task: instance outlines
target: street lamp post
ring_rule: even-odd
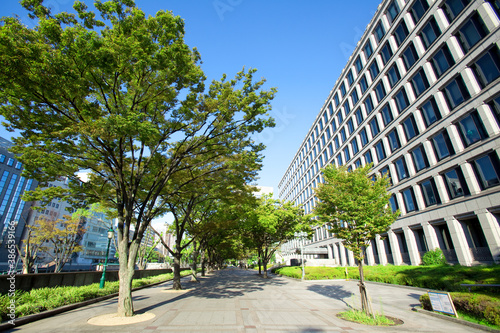
[[[302,274],[301,281],[303,281],[305,280],[305,276],[304,257],[304,240],[307,236],[307,233],[305,232],[296,232],[295,231],[294,236],[299,238],[301,243],[301,258],[302,270]]]
[[[113,239],[114,235],[114,232],[111,226],[107,233],[108,242],[107,246],[107,250],[103,270],[102,276],[100,280],[100,284],[99,288],[101,289],[104,288],[105,282],[105,275],[108,262],[109,251],[110,247],[111,239]]]

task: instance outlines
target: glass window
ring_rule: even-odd
[[[413,190],[412,188],[405,189],[407,190],[402,191],[403,198],[405,205],[406,211],[409,212],[416,211],[417,209],[416,202]]]
[[[360,135],[362,146],[364,147],[368,142],[368,137],[366,131],[366,129],[364,128],[360,131]]]
[[[441,33],[441,31],[434,17],[431,17],[431,18],[426,24],[423,28],[420,34],[420,36],[424,45],[425,49],[428,49],[430,46],[437,38]]]
[[[403,157],[402,157],[397,160],[394,163],[399,181],[408,178],[408,173],[405,161]]]
[[[326,130],[327,140],[330,140],[331,136],[331,132],[329,127],[327,127]]]
[[[22,163],[21,162],[17,162],[15,168],[19,170],[22,168]]]
[[[395,63],[389,70],[387,73],[388,78],[390,83],[392,89],[401,78],[399,71]]]
[[[344,82],[342,82],[341,86],[340,84],[341,97],[344,97],[346,93],[346,90]]]
[[[358,101],[359,100],[357,90],[355,89],[354,88],[352,94],[351,92],[351,97],[353,105],[355,105]]]
[[[387,166],[380,169],[380,173],[382,177],[388,177],[390,179],[391,177],[390,170],[388,166]],[[393,184],[391,179],[390,181],[391,185]]]
[[[422,105],[421,109],[423,117],[426,127],[441,119],[441,115],[438,108],[437,104],[435,101],[434,97],[433,97],[427,101]]]
[[[340,134],[342,140],[342,143],[346,141],[346,134],[344,126],[342,129],[341,127]]]
[[[342,155],[339,153],[337,156],[337,166],[342,166],[343,164]]]
[[[392,1],[390,5],[387,8],[386,15],[388,19],[390,24],[392,24],[394,20],[398,15],[400,11],[400,9],[397,3],[397,1]]]
[[[411,79],[411,84],[414,91],[416,97],[420,96],[423,92],[429,88],[429,83],[423,70],[424,69],[420,69]]]
[[[374,60],[370,66],[369,69],[372,79],[373,80],[377,77],[380,71],[379,72],[379,68],[377,62]]]
[[[371,113],[373,110],[373,105],[372,100],[370,95],[368,95],[364,102],[365,108],[367,114]]]
[[[335,135],[334,140],[335,149],[338,150],[339,146],[340,148],[339,139],[337,135],[336,137]]]
[[[380,130],[379,129],[378,123],[376,117],[374,117],[369,123],[372,134],[373,138],[374,137],[378,134]]]
[[[334,133],[337,129],[337,125],[336,122],[334,118],[333,117],[331,122],[332,130]]]
[[[448,84],[444,89],[444,94],[450,110],[452,110],[462,103],[470,98],[470,95],[466,87],[463,79],[461,75],[459,75]]]
[[[358,56],[355,62],[356,69],[358,74],[361,72],[363,67],[361,58],[359,57],[361,56]]]
[[[470,1],[471,0],[448,0],[446,1],[445,1],[442,7],[449,22],[451,23],[460,13],[467,5]]]
[[[428,207],[436,204],[441,203],[439,197],[435,183],[433,179],[431,178],[421,183],[420,185],[426,207]]]
[[[381,109],[381,113],[384,124],[384,126],[387,126],[393,119],[392,113],[390,108],[389,104],[387,104]]]
[[[392,212],[394,212],[398,210],[399,208],[397,202],[397,201],[394,194],[390,197],[389,201],[391,206]]]
[[[338,94],[335,94],[334,97],[334,99],[336,107],[338,107],[340,103],[339,104],[339,99]]]
[[[405,134],[407,141],[409,141],[414,137],[419,134],[413,114],[408,117],[402,123]]]
[[[357,168],[361,167],[361,160],[359,157],[354,163],[356,167]]]
[[[386,91],[383,84],[382,80],[381,79],[375,87],[375,90],[374,88],[377,98],[378,102],[380,102],[386,95]]]
[[[429,6],[426,0],[416,0],[412,7],[411,7],[409,11],[415,23],[416,24],[424,15],[427,10],[428,10]]]
[[[493,112],[496,117],[498,123],[500,126],[500,95],[498,96],[496,96],[489,104]],[[0,161],[1,163],[1,159]]]
[[[347,72],[347,77],[349,85],[350,86],[351,86],[354,80],[352,72],[352,70],[349,70],[348,74]]]
[[[328,151],[330,156],[334,155],[333,154],[333,147],[331,143],[328,145]]]
[[[368,150],[365,154],[364,156],[365,160],[365,163],[368,164],[373,162],[373,160],[372,156],[371,151]]]
[[[353,133],[354,131],[354,127],[352,118],[350,118],[347,122],[348,129],[349,133],[349,135]]]
[[[355,138],[351,141],[351,145],[352,149],[354,155],[358,153],[359,149],[358,144],[356,139]]]
[[[431,60],[431,64],[438,78],[444,74],[449,68],[455,64],[455,62],[447,45],[445,44],[434,56]]]
[[[428,167],[429,163],[423,146],[421,145],[414,149],[411,153],[412,157],[416,172],[417,172]]]
[[[409,102],[405,89],[403,88],[397,92],[394,98],[395,98],[396,106],[397,104],[398,113],[401,113],[409,104]]]
[[[384,148],[384,146],[382,140],[379,141],[379,142],[375,144],[375,151],[376,149],[377,158],[379,162],[386,158],[386,154]]]
[[[368,59],[370,58],[373,52],[373,50],[370,42],[369,39],[364,48],[365,58]]]
[[[374,31],[375,38],[378,44],[381,41],[385,34],[385,30],[382,24],[382,22],[379,22],[375,28]]]
[[[344,110],[346,115],[350,113],[351,109],[350,110],[350,105],[348,100],[346,100],[346,102],[344,104]]]
[[[406,70],[408,71],[418,59],[418,55],[414,46],[412,42],[403,52],[402,54],[402,58],[405,65]]]
[[[330,102],[328,106],[330,116],[333,115],[334,112],[332,102]]]
[[[8,167],[9,166],[13,166],[14,163],[14,159],[10,158],[9,158],[7,162]]]
[[[467,147],[474,143],[486,138],[487,138],[487,134],[485,130],[482,122],[476,110],[465,117],[461,119],[458,123],[461,137],[465,147]]]
[[[403,19],[401,21],[394,31],[394,36],[396,40],[398,47],[402,44],[408,35],[409,33],[409,31]]]
[[[446,172],[442,175],[445,181],[448,193],[451,199],[459,197],[470,194],[466,185],[461,169],[459,167]]]
[[[472,162],[475,172],[480,184],[482,189],[489,188],[500,184],[500,164],[498,158],[495,153],[491,153],[487,155],[477,159]]]
[[[341,111],[340,110],[337,114],[337,119],[339,126],[343,121],[343,116]]]
[[[389,43],[387,43],[389,42],[385,43],[380,52],[381,57],[384,65],[386,65],[388,61],[389,61],[393,54],[392,50]]]
[[[436,154],[438,160],[442,160],[444,158],[449,156],[454,155],[454,150],[451,143],[448,133],[444,130],[432,138],[431,140],[433,144]]]
[[[387,135],[390,147],[391,152],[393,152],[401,146],[398,136],[397,132],[398,131],[394,130]]]
[[[476,61],[472,66],[472,68],[482,87],[483,88],[495,80],[500,76],[500,56],[498,46],[494,46]]]
[[[359,108],[355,111],[355,115],[358,126],[359,125],[363,122],[363,116],[362,112],[360,108]]]
[[[343,149],[345,150],[344,151],[345,161],[347,162],[349,161],[351,157],[350,158],[350,153],[348,147],[347,147]]]
[[[1,154],[0,155],[0,163],[3,163],[5,161],[6,157],[5,155]]]
[[[485,1],[489,2],[495,11],[497,16],[500,18],[500,0],[487,0]]]
[[[360,84],[360,86],[362,94],[367,90],[368,86],[367,81],[365,76],[363,75],[359,82]]]
[[[487,28],[485,27],[484,23],[478,14],[476,13],[465,23],[462,26],[455,35],[458,39],[463,50],[465,54],[466,53],[483,38],[488,34]]]

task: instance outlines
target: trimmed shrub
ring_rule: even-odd
[[[434,250],[426,252],[422,258],[422,264],[427,266],[432,265],[438,265],[447,264],[446,260],[443,253],[441,249],[437,248]]]

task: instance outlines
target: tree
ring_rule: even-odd
[[[286,202],[276,199],[272,199],[272,195],[263,195],[259,200],[256,208],[251,210],[248,217],[247,224],[250,242],[254,246],[258,253],[259,261],[259,274],[261,262],[264,269],[264,277],[267,278],[267,265],[278,248],[285,242],[294,238],[294,233],[298,231],[311,231],[311,221],[309,216],[305,216],[302,208],[295,206],[290,202]]]
[[[32,271],[40,253],[47,250],[45,243],[47,239],[45,234],[39,233],[36,229],[40,222],[44,221],[36,220],[33,225],[26,225],[26,237],[22,240],[21,244],[21,248],[17,247],[18,252],[23,264],[22,273],[24,274],[28,274]]]
[[[220,81],[213,81],[206,92],[198,50],[189,48],[184,42],[184,21],[163,10],[148,17],[129,0],[96,1],[95,6],[102,21],[81,2],[74,2],[77,14],[63,13],[54,14],[39,0],[22,0],[22,5],[37,22],[32,30],[20,22],[18,18],[4,17],[0,26],[0,114],[5,117],[7,129],[20,129],[21,137],[15,139],[13,150],[24,164],[24,175],[38,180],[42,186],[56,177],[65,176],[72,180],[70,190],[53,187],[26,195],[24,199],[46,201],[56,198],[89,204],[95,202],[116,210],[118,222],[117,233],[120,269],[118,316],[134,315],[131,288],[138,250],[145,232],[153,219],[164,214],[167,206],[159,201],[174,174],[208,164],[215,159],[244,151],[258,155],[264,147],[254,143],[249,136],[275,124],[268,114],[276,89],[262,90],[265,80],[253,81],[255,70],[241,71],[230,81],[224,74]],[[89,171],[88,182],[79,182],[78,172]],[[186,159],[195,159],[197,164],[183,163]]]
[[[338,167],[330,165],[322,169],[325,182],[319,185],[315,190],[318,202],[314,210],[320,222],[331,226],[331,230],[337,238],[343,239],[344,246],[353,252],[354,256],[357,260],[360,277],[359,285],[361,298],[362,310],[369,315],[373,315],[364,280],[363,265],[365,250],[370,244],[376,235],[387,231],[392,223],[397,219],[400,211],[392,212],[389,201],[392,194],[387,190],[390,185],[390,180],[385,176],[377,176],[374,180],[369,174],[373,165],[369,164],[361,168],[358,168],[352,171],[348,171],[346,166]]]

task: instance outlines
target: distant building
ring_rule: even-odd
[[[30,214],[31,203],[24,202],[21,198],[25,191],[33,190],[38,186],[38,182],[21,176],[23,167],[22,163],[16,160],[16,156],[7,150],[14,144],[0,136],[0,271],[7,270],[8,250],[6,242],[9,236],[9,224],[16,225],[13,232],[16,245],[19,245],[21,237],[24,231],[26,223]]]
[[[314,190],[323,180],[321,168],[329,164],[345,165],[349,171],[373,162],[372,175],[390,175],[391,208],[401,210],[401,215],[386,233],[377,236],[366,250],[367,264],[419,265],[426,252],[440,247],[448,262],[464,265],[500,262],[500,7],[499,0],[383,0],[380,5],[313,123],[279,184],[280,197],[304,208],[306,213],[312,213],[317,201]],[[354,257],[326,226],[318,226],[311,241],[307,241],[306,251],[321,253],[308,255],[309,259],[329,259],[342,266],[356,264]],[[297,258],[296,251],[300,242],[294,240],[282,246],[282,252],[287,261]]]

